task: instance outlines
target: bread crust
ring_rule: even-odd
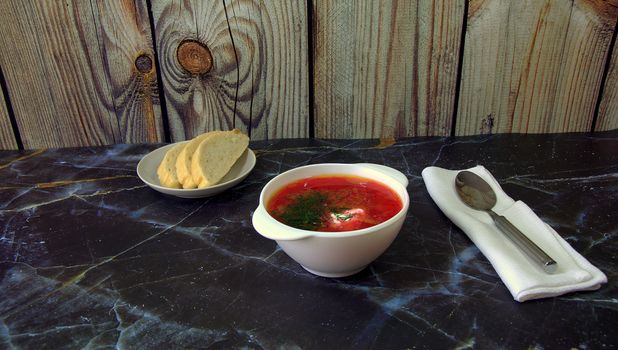
[[[196,150],[200,143],[210,135],[217,131],[213,131],[199,135],[188,142],[184,149],[180,153],[176,161],[176,169],[178,180],[184,189],[191,189],[197,187],[197,183],[194,182],[191,174],[191,170],[192,158]]]
[[[161,185],[165,187],[174,188],[181,188],[181,185],[178,179],[176,171],[176,161],[178,156],[182,151],[186,144],[184,143],[179,143],[171,148],[167,151],[157,170],[157,174]]]

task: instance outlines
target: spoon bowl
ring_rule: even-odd
[[[456,186],[458,194],[465,204],[474,209],[487,211],[492,209],[496,205],[497,201],[495,193],[491,188],[488,183],[483,180],[480,176],[468,171],[460,171],[456,177]]]

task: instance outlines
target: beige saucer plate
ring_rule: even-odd
[[[207,188],[195,189],[178,189],[163,187],[160,183],[157,174],[157,169],[165,154],[175,144],[171,144],[159,148],[149,153],[142,158],[137,166],[137,173],[141,180],[153,189],[162,193],[183,198],[203,198],[215,195],[224,191],[234,186],[244,180],[252,170],[256,163],[256,157],[254,152],[248,147],[219,184]]]

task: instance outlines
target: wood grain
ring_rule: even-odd
[[[605,131],[618,129],[618,47],[614,43],[613,51],[610,56],[610,64],[607,75],[597,118],[594,130],[597,131]]]
[[[470,1],[470,6],[465,43],[459,105],[456,121],[456,135],[515,132],[524,133],[590,131],[606,56],[617,15],[616,8],[603,1],[566,0],[524,1],[494,0]]]
[[[4,91],[0,86],[0,150],[7,150],[18,149],[18,147],[10,120],[7,108],[4,97]]]
[[[447,2],[426,0],[416,1],[325,1],[314,0],[313,5],[315,17],[314,80],[316,137],[329,138],[375,138],[450,134],[454,103],[459,45],[463,25],[464,1]]]
[[[120,141],[118,123],[111,109],[111,104],[103,96],[109,96],[108,83],[104,75],[101,60],[96,60],[96,37],[90,4],[56,1],[11,0],[0,2],[0,11],[4,18],[0,23],[0,65],[2,65],[21,137],[25,148],[39,148],[69,146],[83,146],[95,144],[107,144]]]
[[[165,140],[162,120],[154,52],[152,45],[152,35],[145,0],[92,1],[94,19],[97,30],[97,39],[100,57],[103,61],[103,68],[109,83],[114,112],[118,121],[121,140],[125,143],[161,142]]]
[[[202,132],[218,129],[227,130],[235,127],[249,133],[252,139],[295,138],[308,136],[308,111],[307,24],[306,5],[302,2],[242,0],[205,2],[196,0],[192,1],[174,2],[154,0],[152,5],[162,78],[164,83],[172,141],[178,141],[193,137]],[[212,55],[213,66],[207,73],[193,74],[182,67],[177,58],[177,49],[180,43],[187,40],[194,40],[206,46]]]

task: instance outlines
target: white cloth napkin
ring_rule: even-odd
[[[475,173],[487,181],[496,193],[497,201],[494,211],[508,219],[557,262],[557,271],[552,274],[547,274],[514,245],[495,225],[489,214],[469,208],[459,198],[455,189],[455,178],[459,170],[449,170],[431,166],[424,169],[422,175],[430,196],[449,219],[464,231],[490,262],[515,299],[520,302],[528,300],[556,296],[575,291],[599,289],[602,283],[608,282],[606,276],[577,252],[548,225],[543,222],[526,204],[520,201],[515,201],[507,195],[489,171],[482,166],[464,169]]]

